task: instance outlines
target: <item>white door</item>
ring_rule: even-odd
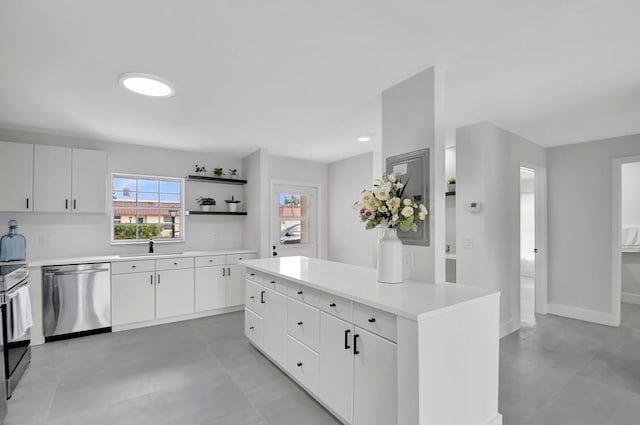
[[[349,323],[321,311],[320,328],[319,388],[319,396],[328,406],[349,423],[352,423],[353,403],[353,375],[354,365],[353,344],[354,326]]]
[[[226,279],[223,272],[226,266],[215,266],[211,267],[199,267],[195,268],[195,312],[199,312],[227,307],[226,306]]]
[[[354,400],[353,425],[395,425],[397,421],[397,368],[397,352],[396,345],[363,329],[356,327],[353,341],[354,359]]]
[[[264,288],[266,292],[263,316],[263,344],[265,352],[283,367],[286,367],[287,333],[286,314],[287,316],[287,300],[286,296],[270,289]]]
[[[154,277],[153,273],[135,273],[131,274],[121,274],[113,275],[111,279],[112,313],[112,325],[114,326],[152,320],[155,320],[155,296]]]
[[[192,313],[194,312],[194,273],[193,269],[180,269],[176,270],[166,270],[157,273],[156,280],[156,317],[157,319]]]
[[[271,242],[270,251],[272,256],[298,256],[317,257],[318,249],[318,188],[311,185],[299,185],[272,183],[270,223],[270,238]]]
[[[43,212],[70,212],[72,207],[71,190],[72,156],[70,148],[53,146],[39,145],[34,145],[34,211]]]
[[[33,145],[20,143],[0,142],[0,199],[2,200],[1,211],[31,211],[33,207]]]
[[[93,150],[77,149],[73,149],[72,152],[72,211],[84,213],[106,213],[107,159],[106,152]]]

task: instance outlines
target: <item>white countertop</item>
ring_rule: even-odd
[[[282,257],[241,261],[241,263],[250,268],[268,273],[373,307],[413,320],[421,320],[450,308],[486,297],[499,297],[499,292],[458,284],[437,284],[413,281],[406,281],[400,284],[385,284],[377,282],[377,273],[375,269],[304,257]]]
[[[50,259],[26,259],[29,266],[34,267],[52,265],[78,264],[85,263],[108,262],[127,261],[163,258],[194,257],[233,254],[252,253],[256,251],[248,249],[221,249],[223,250],[203,251],[187,251],[174,253],[170,252],[157,252],[152,254],[136,253],[129,253],[117,255],[92,256],[74,257],[66,257]]]

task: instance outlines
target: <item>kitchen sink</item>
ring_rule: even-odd
[[[152,253],[132,254],[118,255],[119,258],[130,258],[149,257],[166,257],[183,255],[185,253],[181,252],[176,252],[174,253]]]

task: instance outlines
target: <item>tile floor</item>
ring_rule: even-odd
[[[9,404],[9,414],[4,425],[74,425],[78,424],[161,425],[315,425],[340,423],[248,344],[243,334],[243,313],[234,313],[215,317],[47,344],[33,349],[33,361]],[[638,425],[640,421],[640,306],[625,305],[623,309],[624,325],[618,329],[551,316],[539,316],[536,328],[526,328],[501,340],[500,410],[504,415],[504,425]]]

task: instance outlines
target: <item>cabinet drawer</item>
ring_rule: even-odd
[[[245,335],[255,344],[260,347],[262,344],[262,319],[257,315],[251,311],[245,308]]]
[[[261,283],[265,286],[278,292],[282,294],[287,294],[287,282],[285,279],[271,275],[264,275]]]
[[[162,270],[185,269],[194,267],[194,257],[175,257],[177,258],[156,259],[156,270],[160,271]]]
[[[312,288],[304,286],[294,282],[288,282],[288,287],[287,292],[288,296],[299,301],[306,303],[319,308],[321,301],[319,297],[319,292]]]
[[[338,317],[348,322],[352,322],[352,316],[353,305],[352,301],[341,297],[332,295],[324,292],[318,292],[319,308],[323,311]]]
[[[229,265],[233,265],[238,263],[239,261],[244,260],[255,259],[257,254],[253,253],[243,253],[241,254],[230,254],[226,255],[226,264]]]
[[[313,394],[317,394],[319,373],[319,355],[289,336],[287,347],[287,369],[289,373]]]
[[[134,261],[129,261],[115,262],[111,263],[111,271],[113,275],[120,274],[130,273],[145,272],[155,272],[155,260],[136,260]]]
[[[397,341],[397,329],[396,316],[390,313],[360,304],[354,302],[353,313],[353,323],[362,328],[368,330],[373,333],[395,342]]]
[[[225,265],[225,255],[219,255],[217,256],[209,256],[195,257],[195,267],[218,266]]]
[[[254,282],[262,284],[263,283],[267,280],[268,275],[265,273],[261,272],[251,269],[247,269],[246,274],[246,279],[248,279]]]
[[[317,352],[319,349],[319,310],[313,307],[294,300],[289,298],[288,301],[287,326],[288,334]]]
[[[245,307],[251,310],[255,313],[261,316],[264,314],[265,304],[265,299],[266,289],[260,285],[250,281],[246,280],[245,283]]]

